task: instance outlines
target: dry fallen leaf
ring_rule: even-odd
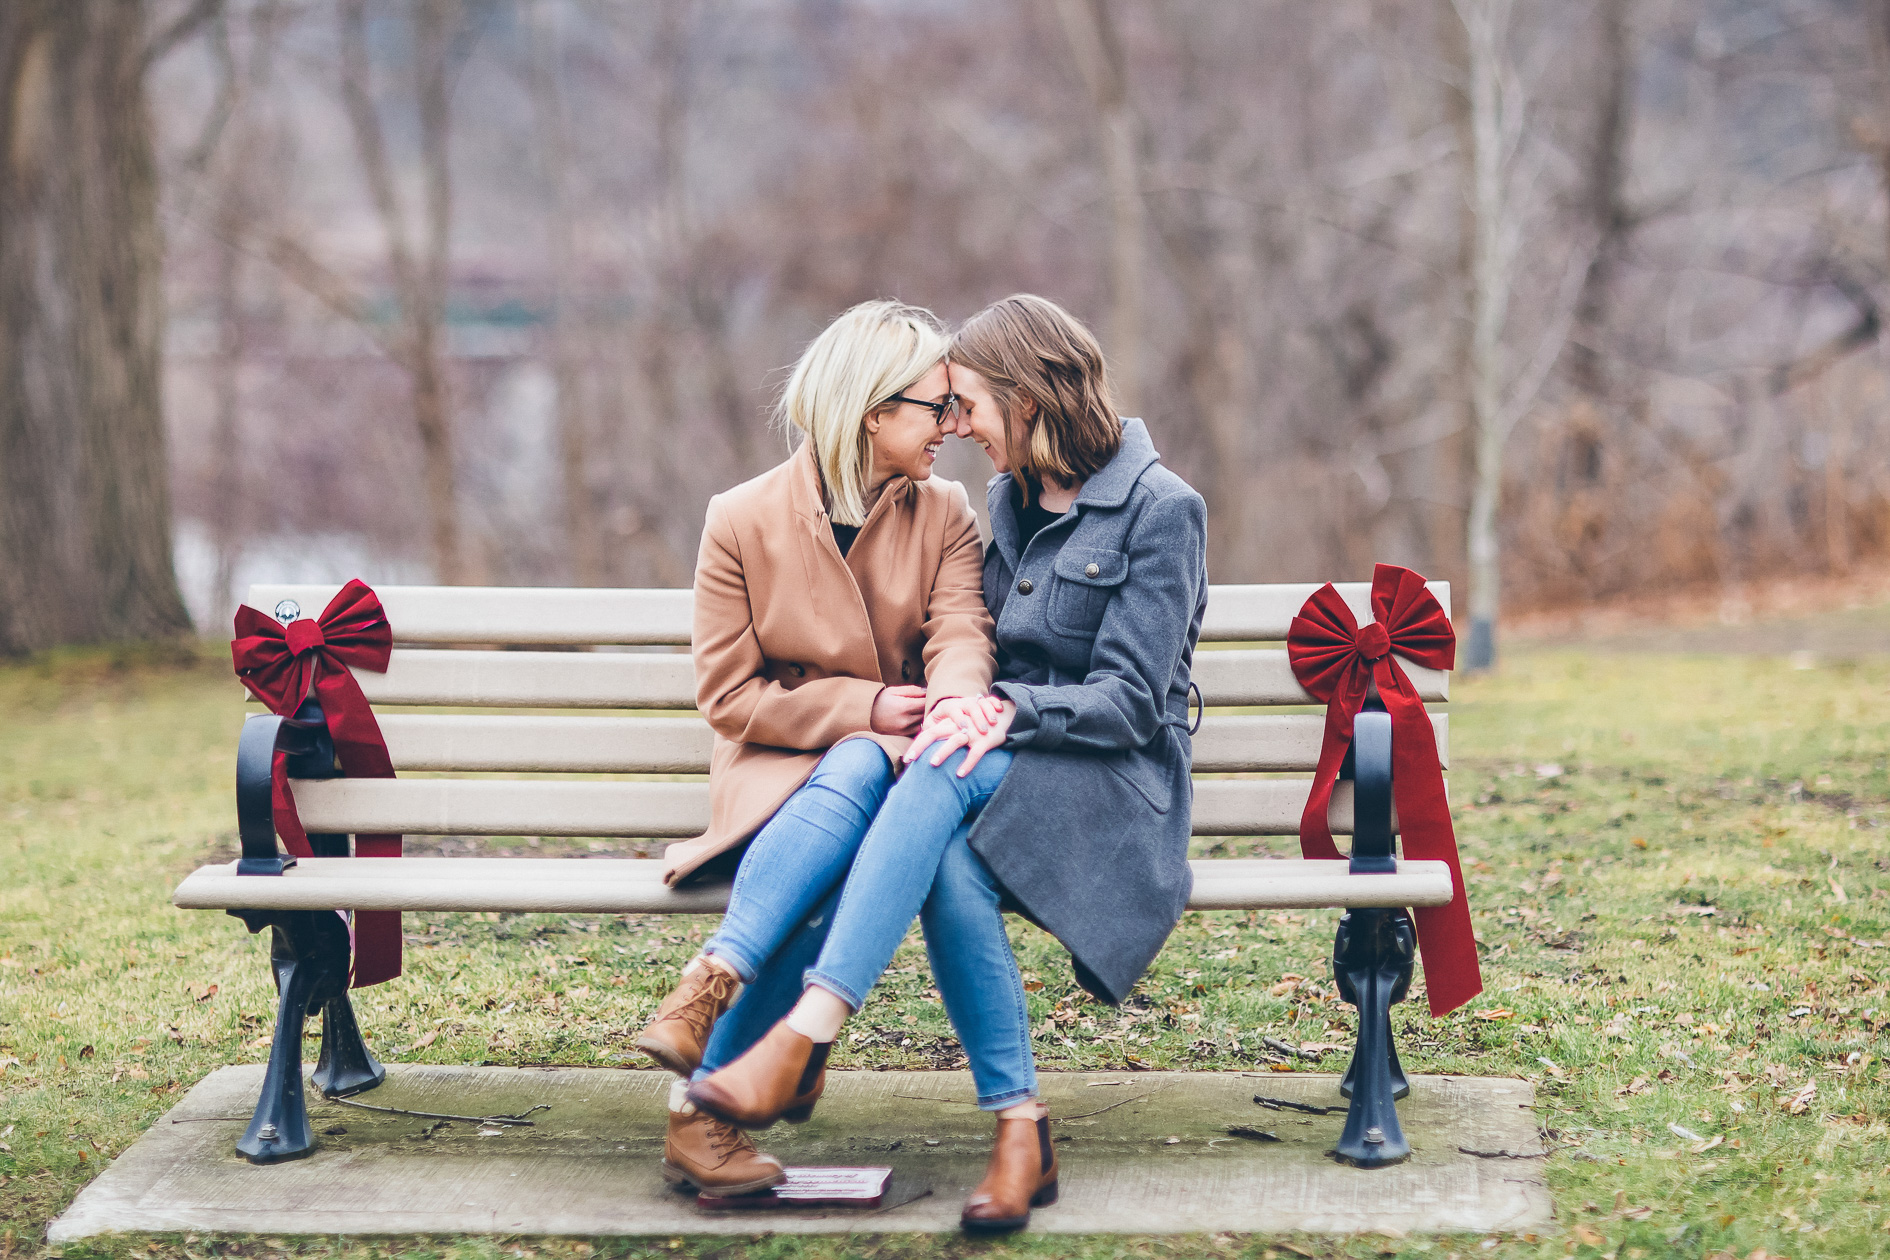
[[[1605,1236],[1599,1232],[1586,1225],[1577,1225],[1573,1231],[1578,1242],[1592,1246],[1601,1246],[1605,1241]]]
[[[207,986],[203,991],[199,992],[194,995],[197,1002],[201,1002],[206,1001],[216,996],[219,991],[219,985],[213,983]]]
[[[1514,1013],[1510,1009],[1498,1008],[1476,1012],[1473,1017],[1481,1020],[1492,1021],[1512,1018]]]

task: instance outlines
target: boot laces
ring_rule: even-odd
[[[712,974],[701,981],[701,987],[694,997],[674,1012],[674,1016],[682,1021],[699,1042],[706,1040],[710,1030],[728,1004],[738,980],[720,969],[705,962],[704,968]]]
[[[707,1116],[706,1136],[709,1147],[718,1159],[718,1165],[727,1163],[738,1156],[754,1152],[757,1148],[747,1134],[733,1126]]]

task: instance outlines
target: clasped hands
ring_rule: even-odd
[[[961,778],[967,777],[985,753],[1003,745],[1016,710],[1015,702],[993,695],[969,697],[948,697],[935,704],[904,755],[904,761],[909,765],[931,750],[930,765],[939,766],[958,748],[966,748],[969,752],[956,773]]]

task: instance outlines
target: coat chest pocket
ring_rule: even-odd
[[[1128,554],[1120,551],[1066,546],[1056,556],[1053,567],[1054,576],[1047,614],[1052,627],[1062,633],[1074,636],[1092,636],[1098,630],[1109,600],[1129,574]]]

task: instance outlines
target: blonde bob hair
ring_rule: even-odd
[[[813,447],[831,522],[841,525],[862,526],[866,516],[865,485],[872,453],[864,424],[868,416],[886,408],[889,399],[904,392],[945,358],[948,344],[941,323],[930,310],[890,300],[864,302],[843,313],[808,346],[791,372],[776,409],[777,421],[802,432]]]

